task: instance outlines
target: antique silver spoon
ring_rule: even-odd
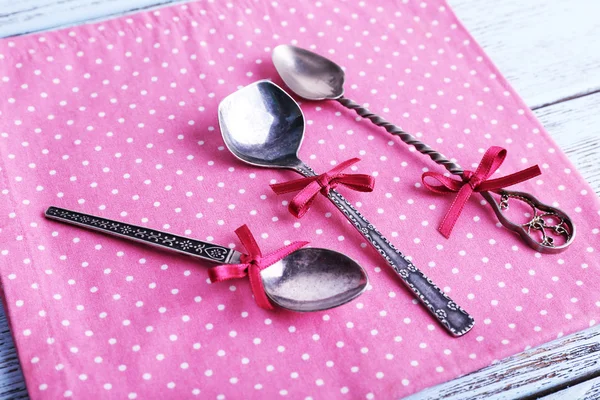
[[[261,275],[265,292],[273,303],[282,308],[299,312],[321,311],[340,306],[354,299],[364,292],[368,284],[368,278],[365,270],[352,259],[338,252],[320,248],[301,248],[269,267],[262,270]],[[56,207],[49,207],[45,213],[46,218],[89,229],[183,254],[204,260],[224,264],[239,264],[242,253],[232,249],[214,244],[172,234]]]
[[[305,125],[303,113],[297,103],[284,91],[272,82],[264,80],[256,82],[241,89],[222,100],[219,106],[219,123],[224,141],[229,150],[239,159],[252,165],[269,168],[283,168],[292,170],[306,177],[316,176],[315,172],[298,158],[297,154],[303,138]],[[438,287],[418,269],[398,250],[336,190],[330,190],[328,198],[383,257],[415,295],[448,331],[455,336],[461,336],[470,330],[474,323],[473,318],[455,303]]]
[[[450,160],[399,127],[372,113],[368,109],[345,97],[343,87],[345,75],[341,67],[332,61],[313,52],[290,45],[279,45],[273,51],[272,57],[274,65],[285,83],[294,93],[308,100],[336,100],[345,107],[355,111],[358,115],[369,120],[376,125],[382,127],[391,134],[397,136],[408,145],[412,145],[421,153],[428,156],[436,163],[444,166],[451,174],[462,176],[465,171],[459,164]],[[532,195],[528,193],[504,190],[499,190],[500,202],[495,201],[490,192],[479,192],[490,205],[502,225],[518,234],[534,250],[545,253],[558,253],[567,249],[575,238],[575,227],[569,216],[560,209],[544,204]],[[508,210],[510,198],[523,201],[531,208],[531,218],[527,223],[518,224],[511,221],[502,210]],[[563,239],[564,243],[558,245],[550,234]],[[551,219],[557,219],[555,225],[547,221]]]

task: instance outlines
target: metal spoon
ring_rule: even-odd
[[[243,88],[225,98],[219,105],[219,122],[223,138],[228,149],[239,159],[247,163],[261,167],[290,169],[306,177],[315,176],[315,172],[298,158],[297,154],[303,138],[305,125],[302,111],[296,102],[278,86],[269,81],[258,81]],[[329,200],[342,212],[355,227],[382,256],[417,297],[448,331],[455,336],[461,336],[472,328],[474,320],[468,313],[454,303],[447,295],[419,270],[398,250],[341,195],[335,190],[331,190],[328,195]]]
[[[301,248],[269,267],[261,271],[261,275],[265,292],[272,302],[282,308],[299,312],[321,311],[340,306],[354,299],[364,292],[368,284],[368,277],[365,270],[356,262],[343,254],[331,250],[319,248]],[[155,230],[56,207],[49,207],[44,214],[47,218],[101,232],[122,238],[155,246],[201,259],[222,264],[239,264],[242,253],[232,249],[214,244]]]
[[[345,107],[355,111],[360,116],[385,129],[391,134],[397,136],[408,145],[412,145],[421,153],[428,156],[436,163],[442,165],[452,174],[462,176],[465,171],[459,164],[450,160],[399,127],[372,113],[368,109],[345,97],[343,86],[345,75],[341,67],[332,61],[313,52],[290,45],[279,45],[273,51],[272,57],[274,65],[287,86],[298,95],[309,100],[336,100]],[[499,190],[500,201],[496,202],[489,191],[480,193],[490,205],[502,225],[518,234],[534,250],[545,253],[558,253],[567,249],[575,238],[575,227],[569,216],[559,209],[543,203],[529,193]],[[502,211],[508,209],[510,199],[523,200],[531,209],[531,220],[522,224],[513,223]],[[564,239],[564,244],[556,244],[550,233]],[[558,219],[554,225],[548,219]]]

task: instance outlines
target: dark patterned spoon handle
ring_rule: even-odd
[[[453,301],[430,279],[407,259],[393,244],[336,190],[330,190],[328,198],[345,216],[364,237],[381,255],[418,299],[446,330],[454,336],[461,336],[468,332],[474,325],[474,319]],[[293,169],[307,178],[317,175],[309,166],[303,165]]]
[[[138,226],[103,218],[96,216],[56,207],[49,207],[44,214],[47,218],[92,230],[98,231],[122,238],[158,247],[209,261],[226,264],[239,262],[240,253],[232,249],[210,243]]]
[[[529,193],[504,191],[500,191],[502,198],[501,203],[496,203],[490,193],[486,192],[480,193],[488,202],[503,226],[520,235],[527,245],[536,251],[553,254],[562,252],[570,246],[575,237],[575,224],[565,212],[555,207],[550,206],[541,202]],[[398,137],[408,145],[412,145],[421,153],[430,157],[434,162],[445,167],[450,173],[460,176],[464,173],[462,167],[405,131],[350,99],[341,97],[336,100],[346,107],[354,111],[360,116],[368,119],[377,126],[382,127],[389,133]],[[502,211],[508,209],[508,203],[511,198],[523,201],[530,205],[533,211],[533,219],[525,224],[518,224],[509,220]],[[559,219],[559,223],[549,227],[543,220],[543,216],[552,216]],[[549,234],[549,232],[562,238],[563,243],[557,244]]]

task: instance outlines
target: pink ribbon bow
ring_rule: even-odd
[[[296,241],[263,257],[260,249],[250,230],[247,225],[241,225],[235,232],[248,254],[242,254],[241,259],[241,264],[226,264],[210,268],[208,271],[211,282],[219,282],[232,279],[242,278],[248,275],[252,292],[258,305],[262,308],[271,310],[273,307],[265,292],[260,272],[264,269],[274,264],[300,248],[308,244],[308,242],[300,241]]]
[[[299,191],[289,204],[289,210],[295,217],[300,218],[306,213],[319,193],[327,196],[330,190],[341,184],[353,190],[364,192],[370,192],[373,190],[375,181],[372,176],[364,174],[344,174],[340,172],[358,162],[360,158],[352,158],[341,163],[329,171],[320,175],[312,177],[298,179],[270,185],[272,189],[276,194],[280,194]]]
[[[495,192],[502,188],[516,184],[532,178],[541,174],[540,168],[536,165],[509,175],[495,179],[487,180],[501,165],[506,157],[507,151],[499,146],[492,146],[485,153],[476,171],[463,171],[462,180],[454,180],[439,173],[431,172],[427,172],[422,175],[423,184],[430,190],[436,193],[447,194],[453,192],[458,192],[442,221],[438,229],[447,239],[450,235],[452,230],[466,203],[473,192],[493,191]],[[425,178],[430,177],[438,181],[442,185],[432,185],[427,183]]]

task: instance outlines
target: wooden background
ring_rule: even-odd
[[[595,190],[600,195],[600,63],[600,2],[596,0],[448,0],[455,12],[548,130],[557,143]],[[488,399],[542,398],[548,400],[600,399],[600,329],[599,325],[500,361],[484,369],[411,396],[411,400],[438,399]],[[181,1],[160,0],[0,0],[0,38],[100,20]],[[4,311],[0,309],[0,399],[28,398]]]

